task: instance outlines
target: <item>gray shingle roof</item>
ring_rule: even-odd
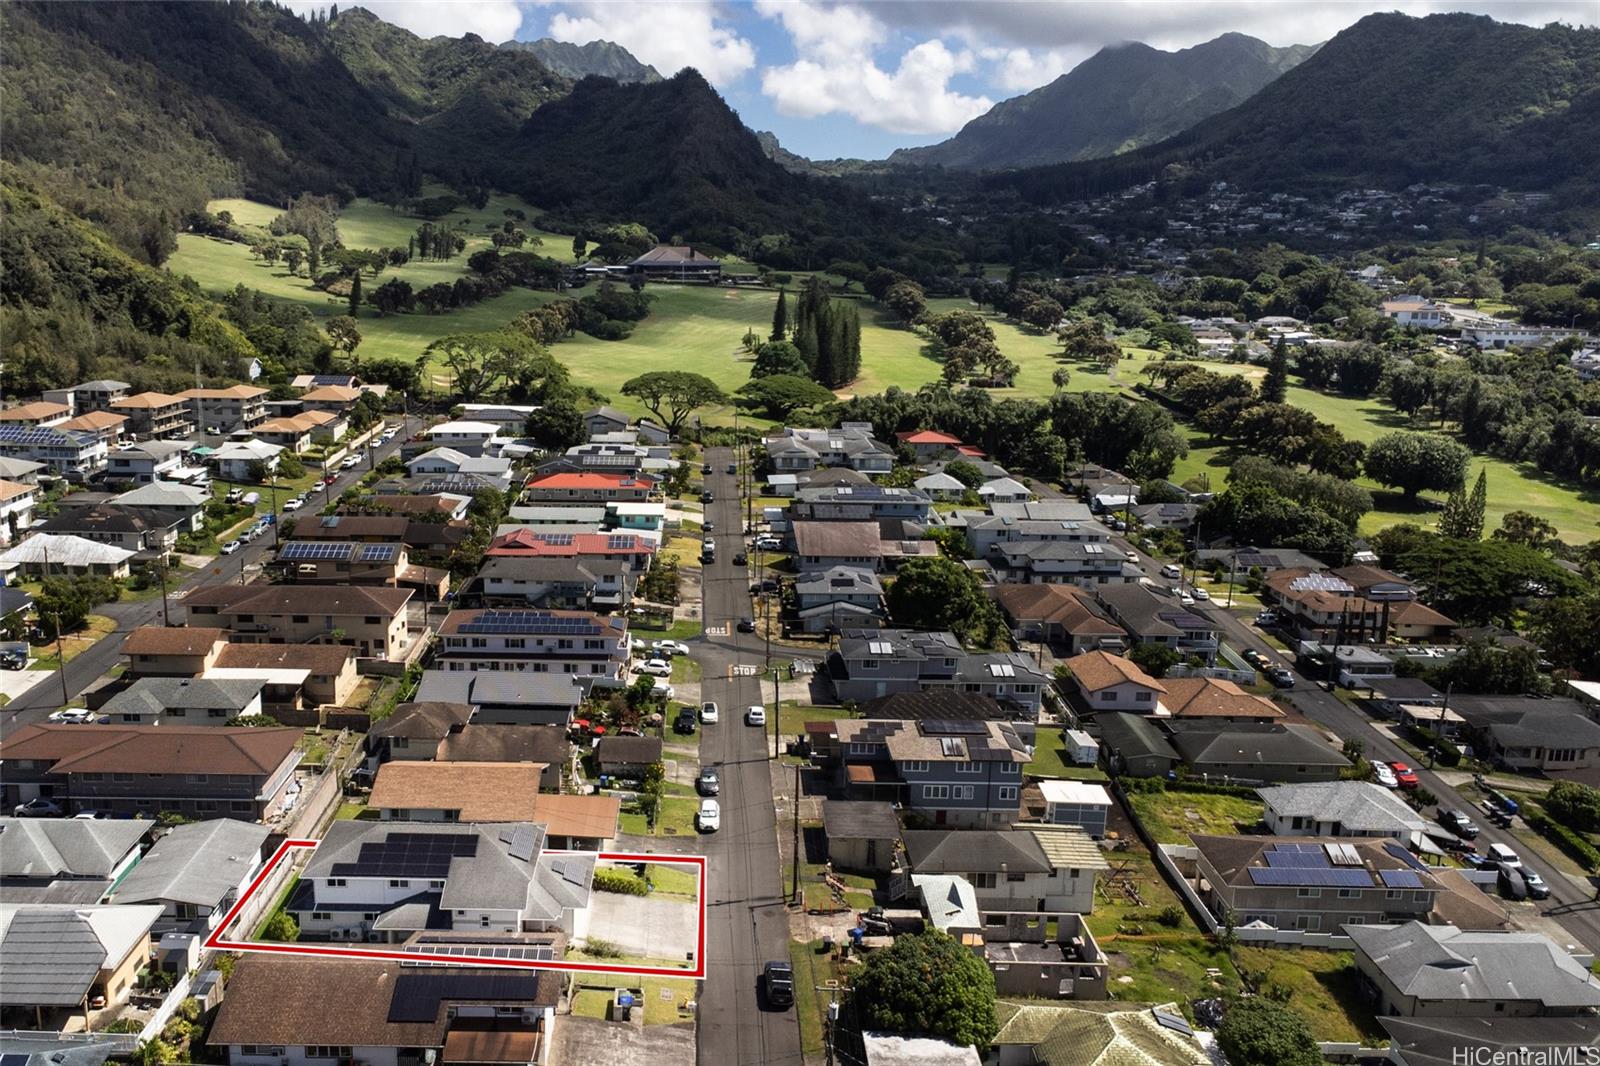
[[[1346,830],[1391,833],[1426,830],[1429,824],[1386,788],[1366,782],[1337,781],[1287,784],[1257,789],[1268,808],[1285,817],[1309,817],[1321,822],[1338,823]]]
[[[37,879],[58,877],[95,878],[108,877],[149,830],[148,824],[131,820],[28,819],[5,817],[0,819],[0,877]]]
[[[158,906],[82,906],[39,904],[0,904],[0,1001],[10,1006],[75,1006],[80,1003],[103,967],[120,963],[148,933],[163,909]]]
[[[907,855],[915,872],[963,874],[1006,871],[1012,873],[1049,872],[1051,865],[1037,839],[1027,831],[992,831],[908,830],[903,834]]]
[[[1479,1000],[1536,1001],[1548,1009],[1600,1008],[1600,981],[1543,934],[1522,932],[1467,932],[1450,925],[1429,926],[1415,921],[1393,926],[1344,926],[1344,932],[1402,994],[1425,1000],[1457,1002]]]
[[[113,898],[120,903],[161,902],[170,901],[217,908],[254,868],[269,832],[264,826],[231,819],[217,819],[178,826],[156,843],[117,887]]]
[[[132,714],[160,716],[173,709],[206,711],[216,709],[236,713],[244,709],[259,695],[264,683],[258,679],[154,678],[141,679],[106,703],[102,709],[108,715]]]

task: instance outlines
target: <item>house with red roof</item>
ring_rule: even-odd
[[[488,557],[531,558],[602,558],[622,561],[635,571],[647,570],[657,546],[653,541],[633,533],[583,533],[544,531],[534,527],[522,527],[510,531],[494,539],[486,553]]]
[[[957,436],[930,429],[896,432],[896,439],[910,448],[918,460],[928,460],[947,457],[952,454],[982,456],[982,451],[968,447]]]
[[[585,472],[556,472],[531,478],[527,483],[525,498],[528,502],[563,503],[581,502],[600,503],[618,501],[645,502],[656,488],[656,479],[636,474]]]

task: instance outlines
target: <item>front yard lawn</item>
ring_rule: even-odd
[[[1130,794],[1129,799],[1135,813],[1158,844],[1189,844],[1191,834],[1215,834],[1228,835],[1251,832],[1261,819],[1264,805],[1259,801],[1226,795],[1175,791]]]

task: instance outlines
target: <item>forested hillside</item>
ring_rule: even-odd
[[[662,80],[662,75],[652,66],[641,62],[623,47],[609,41],[593,41],[581,45],[544,38],[533,41],[509,41],[501,43],[500,48],[530,54],[555,74],[575,81],[588,76],[606,77],[619,82],[653,82]]]

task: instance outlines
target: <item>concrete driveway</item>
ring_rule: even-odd
[[[573,1015],[563,1015],[554,1020],[551,1061],[564,1063],[605,1064],[609,1066],[693,1066],[696,1060],[695,1029],[693,1025],[656,1025],[643,1027]]]
[[[625,954],[681,962],[695,949],[698,907],[691,901],[679,899],[659,899],[608,892],[594,892],[591,903],[590,935],[612,942]]]

